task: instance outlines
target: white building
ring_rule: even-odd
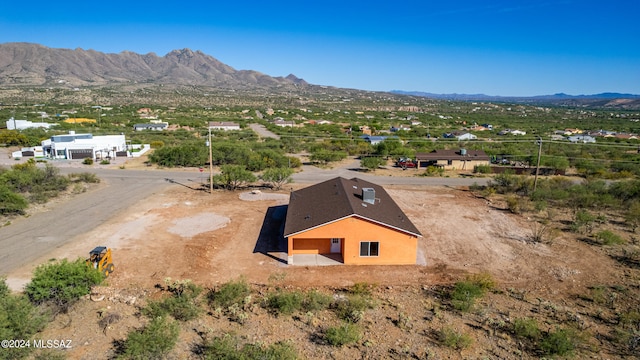
[[[576,136],[571,136],[567,138],[570,142],[575,143],[596,143],[596,139],[594,137],[587,135],[574,135]]]
[[[49,158],[62,159],[106,158],[124,157],[128,156],[126,140],[124,135],[116,135],[94,136],[91,134],[76,134],[71,130],[69,134],[59,135],[54,135],[49,139],[42,141],[42,145],[44,156]]]
[[[11,118],[6,121],[6,126],[8,130],[23,130],[29,128],[43,128],[48,129],[53,126],[59,125],[54,123],[37,122],[33,122],[26,120],[18,120]]]
[[[233,130],[240,130],[240,126],[238,123],[232,122],[209,122],[209,128],[212,130],[222,130],[226,131]]]

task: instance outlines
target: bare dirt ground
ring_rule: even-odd
[[[254,310],[250,317],[250,325],[240,325],[209,316],[190,322],[188,328],[220,335],[225,332],[242,332],[247,340],[269,343],[293,338],[303,358],[320,358],[385,357],[394,349],[404,349],[414,354],[428,354],[433,343],[432,330],[424,329],[418,339],[394,326],[391,317],[401,311],[414,314],[416,321],[429,307],[419,293],[428,286],[451,283],[470,273],[489,272],[502,286],[517,288],[541,298],[561,300],[569,294],[582,292],[589,285],[611,283],[622,274],[610,258],[581,242],[561,237],[552,244],[529,243],[531,231],[527,220],[507,212],[465,190],[439,187],[399,186],[387,187],[388,191],[424,235],[420,242],[420,257],[416,266],[350,266],[304,267],[289,266],[278,260],[278,253],[268,255],[254,251],[269,208],[288,203],[288,192],[232,192],[216,191],[213,195],[178,186],[120,213],[117,217],[50,254],[48,258],[75,258],[83,256],[97,244],[112,247],[116,270],[97,291],[107,298],[101,302],[82,301],[67,315],[60,315],[42,334],[42,338],[71,339],[75,347],[65,352],[72,359],[105,358],[113,354],[113,341],[125,339],[127,333],[145,321],[140,318],[139,308],[147,300],[161,296],[156,286],[169,277],[175,280],[189,279],[208,288],[242,277],[262,292],[277,280],[280,287],[339,289],[361,282],[376,284],[382,304],[365,326],[369,343],[374,343],[379,350],[349,347],[338,349],[310,345],[305,325],[276,321],[264,310]],[[191,346],[200,339],[196,331],[183,331],[179,345],[170,358],[189,358]],[[123,320],[105,330],[97,325],[100,316],[110,312],[118,313]],[[25,282],[31,275],[34,263],[10,274],[9,281]],[[440,355],[444,357],[474,357],[487,352],[468,352],[464,354],[445,349]],[[495,347],[495,340],[479,337],[475,340],[481,350]],[[431,320],[430,325],[456,323],[451,319],[443,317]],[[510,354],[497,352],[502,358]]]

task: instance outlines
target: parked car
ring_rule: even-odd
[[[409,168],[416,168],[417,166],[417,161],[413,160],[409,158],[401,158],[396,162],[396,166],[400,167],[404,169]]]

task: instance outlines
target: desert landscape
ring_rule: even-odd
[[[343,359],[355,357],[378,358],[397,354],[398,358],[436,354],[440,357],[472,358],[491,355],[505,358],[523,354],[509,338],[482,331],[474,333],[475,346],[463,351],[439,347],[435,329],[444,326],[469,327],[470,319],[452,314],[438,313],[443,289],[470,274],[487,273],[496,281],[499,290],[482,299],[482,312],[472,315],[477,326],[491,328],[487,321],[509,322],[513,317],[532,315],[535,308],[548,303],[557,312],[567,298],[584,293],[590,286],[615,283],[630,274],[605,254],[570,236],[561,235],[551,243],[532,242],[531,220],[504,210],[504,204],[479,197],[465,187],[402,185],[384,186],[424,236],[419,241],[417,266],[286,266],[286,252],[256,252],[262,229],[268,224],[282,219],[269,219],[269,208],[288,204],[288,191],[308,185],[292,183],[284,191],[253,190],[208,192],[175,185],[119,213],[109,221],[55,249],[41,259],[10,273],[7,280],[14,288],[27,283],[35,266],[53,259],[84,257],[96,245],[112,247],[116,270],[101,286],[94,288],[93,295],[76,304],[68,314],[59,314],[39,337],[72,339],[73,347],[64,351],[68,358],[83,359],[113,356],[115,343],[146,321],[139,311],[146,301],[163,298],[165,279],[189,280],[210,290],[243,277],[259,295],[275,288],[308,290],[313,289],[334,293],[359,283],[370,284],[379,304],[364,316],[364,341],[358,345],[336,348],[308,339],[326,323],[336,322],[325,314],[316,314],[312,320],[274,316],[260,306],[258,297],[248,309],[248,319],[241,325],[213,312],[183,324],[179,344],[169,358],[197,357],[191,350],[203,337],[233,333],[250,342],[269,343],[290,339],[302,357]],[[106,314],[118,314],[119,321],[101,329],[98,321]],[[412,319],[408,330],[397,326],[399,313]]]

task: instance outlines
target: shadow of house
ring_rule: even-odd
[[[286,240],[283,236],[284,223],[287,212],[288,205],[280,205],[278,206],[273,206],[268,208],[265,215],[259,235],[254,248],[253,253],[261,253],[282,263],[287,264],[287,244]]]

